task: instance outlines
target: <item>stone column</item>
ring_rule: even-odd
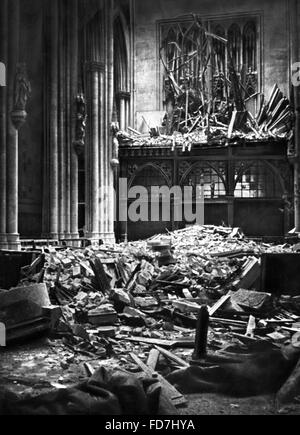
[[[114,4],[113,0],[103,0],[103,9],[96,19],[91,20],[87,27],[87,35],[89,47],[86,79],[87,85],[88,119],[86,154],[86,172],[87,176],[86,195],[86,236],[93,240],[102,240],[106,243],[115,242],[114,227],[114,194],[113,190],[114,178],[111,162],[113,156],[112,149],[112,143],[111,126],[113,110],[113,18]],[[99,38],[99,34],[104,36]]]
[[[300,233],[300,87],[295,85],[294,90],[294,97],[295,119],[295,155],[293,160],[294,162],[294,200],[295,218],[295,222],[296,232]],[[300,33],[298,29],[298,21],[300,12],[297,0],[290,0],[289,6],[290,10],[291,34],[291,63],[292,65],[297,62],[299,62],[299,56],[300,52],[299,48],[300,38]]]
[[[7,109],[6,107],[7,103],[7,86],[0,86],[0,249],[7,249],[6,228],[6,137]],[[7,51],[8,31],[8,27],[7,23],[8,17],[7,13],[8,9],[8,0],[2,0],[0,4],[0,61],[4,63],[7,68]],[[7,74],[5,78],[7,80]]]
[[[72,11],[70,14],[70,37],[71,55],[70,62],[71,60],[70,83],[70,95],[71,107],[70,105],[71,130],[70,135],[71,139],[70,162],[71,160],[70,177],[70,190],[71,200],[70,221],[71,237],[72,239],[79,238],[78,225],[78,158],[75,147],[76,143],[76,98],[78,91],[78,49],[79,51],[78,42],[78,0],[72,0]]]
[[[126,128],[126,102],[123,96],[121,96],[120,99],[120,128],[121,130],[125,130]]]
[[[86,207],[86,228],[87,230],[86,237],[93,240],[99,240],[100,236],[99,227],[99,221],[100,217],[99,212],[99,150],[100,146],[99,135],[99,129],[100,121],[99,117],[100,81],[104,69],[103,65],[92,61],[87,67],[88,98],[89,102],[88,125],[88,132],[86,152],[86,174],[87,184]]]
[[[59,89],[58,112],[58,139],[59,157],[58,161],[59,169],[59,185],[58,187],[59,191],[58,195],[59,199],[59,238],[64,239],[66,235],[65,233],[66,223],[66,174],[67,170],[66,165],[66,115],[65,92],[65,68],[66,64],[65,53],[65,24],[64,11],[65,3],[61,2],[59,4],[59,47],[59,81],[60,85]]]
[[[19,41],[20,19],[20,9],[19,0],[14,0],[8,2],[8,24],[9,28],[8,49],[8,85],[7,90],[8,94],[7,101],[8,112],[7,123],[7,153],[6,151],[7,161],[6,177],[7,183],[7,219],[6,226],[8,249],[17,250],[21,248],[18,230],[18,126],[13,124],[11,115],[14,109],[14,83],[19,54]]]
[[[51,0],[50,5],[50,61],[48,65],[50,76],[50,80],[49,111],[49,152],[50,164],[49,203],[49,237],[53,239],[58,239],[58,154],[58,28],[58,0]]]
[[[105,186],[107,186],[107,192],[105,197],[103,200],[105,204],[106,216],[106,220],[107,224],[104,230],[104,232],[100,230],[103,240],[107,243],[114,243],[115,241],[114,225],[115,221],[115,206],[114,183],[114,174],[111,162],[113,159],[113,137],[111,129],[111,125],[113,118],[114,81],[114,31],[113,33],[114,25],[114,0],[106,0],[105,16],[105,21],[107,24],[107,53],[106,57],[107,73],[107,78],[106,82],[107,90],[107,108],[106,140],[104,145],[106,148],[106,159]]]

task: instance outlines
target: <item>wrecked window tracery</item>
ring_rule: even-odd
[[[281,198],[283,194],[283,190],[278,178],[272,169],[265,163],[258,161],[252,161],[252,162],[236,164],[236,174],[235,197],[244,199],[249,198],[254,198],[258,199],[267,198],[271,199],[276,198]]]
[[[164,101],[167,112],[165,123],[167,134],[171,134],[175,131],[190,133],[198,126],[203,127],[208,125],[198,124],[201,115],[213,113],[217,115],[220,126],[229,122],[237,99],[236,90],[237,86],[232,85],[236,78],[239,82],[239,86],[241,90],[240,101],[257,97],[259,91],[258,68],[257,62],[259,46],[257,24],[257,19],[242,19],[240,23],[225,20],[218,22],[203,21],[200,17],[192,15],[190,21],[185,20],[161,25],[161,38],[160,55],[165,69],[164,80]],[[239,111],[245,107],[237,107]]]

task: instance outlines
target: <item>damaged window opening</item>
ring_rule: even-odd
[[[265,164],[261,162],[253,162],[249,164],[241,164],[240,168],[237,168],[236,173],[236,180],[235,197],[240,198],[262,198],[275,199],[273,198],[281,199],[283,194],[282,187],[275,173]]]
[[[209,127],[209,122],[205,122],[205,117],[215,116],[215,122],[219,127],[230,122],[233,107],[238,106],[235,80],[238,81],[241,89],[240,98],[245,101],[248,109],[252,109],[253,116],[257,107],[257,98],[259,90],[258,66],[257,62],[260,44],[258,38],[257,19],[240,19],[240,23],[231,23],[227,20],[222,22],[207,21],[195,16],[193,21],[177,21],[171,24],[160,23],[161,43],[160,53],[164,68],[164,102],[167,113],[164,125],[168,134],[178,131],[184,133],[190,133],[198,127]],[[243,110],[243,104],[236,109]]]

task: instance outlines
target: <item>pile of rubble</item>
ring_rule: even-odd
[[[164,128],[160,127],[150,130],[150,134],[142,134],[130,128],[130,134],[123,131],[117,132],[117,138],[121,146],[152,147],[169,147],[173,151],[177,148],[181,148],[183,152],[188,151],[190,152],[194,146],[202,147],[209,146],[222,147],[247,142],[269,142],[271,138],[273,141],[292,140],[293,136],[293,123],[294,115],[288,99],[284,96],[276,84],[272,90],[271,97],[266,103],[263,96],[261,107],[255,116],[246,110],[239,112],[235,110],[231,112],[231,116],[226,125],[218,122],[216,115],[209,116],[208,113],[196,118],[196,124],[191,117],[192,128],[184,130],[176,130],[171,134],[166,134]],[[239,116],[241,119],[241,113],[244,119],[244,125],[237,121]],[[203,120],[202,125],[199,119]]]
[[[52,334],[63,341],[66,351],[66,358],[62,354],[61,367],[66,368],[77,358],[86,358],[85,368],[92,373],[99,360],[111,367],[122,367],[131,372],[141,371],[149,376],[159,369],[161,382],[171,388],[164,377],[176,369],[189,367],[197,339],[196,331],[202,307],[207,306],[209,317],[209,328],[207,338],[207,352],[212,355],[244,354],[262,346],[278,347],[288,342],[300,348],[300,297],[282,296],[278,297],[259,291],[260,275],[260,256],[265,253],[288,253],[294,251],[289,245],[273,245],[247,240],[238,229],[209,226],[195,226],[164,235],[157,236],[148,240],[112,246],[87,247],[83,249],[45,247],[41,255],[46,259],[43,268],[38,271],[33,267],[29,267],[21,285],[27,287],[43,282],[47,287],[52,304],[59,307],[60,313],[52,322]],[[175,389],[173,404],[178,405],[185,403],[184,397]]]
[[[47,248],[44,253],[46,260],[43,272],[43,280],[47,286],[52,303],[62,307],[68,319],[61,332],[68,332],[88,341],[89,331],[97,331],[97,335],[115,337],[118,333],[123,337],[135,335],[136,342],[145,342],[154,339],[171,341],[174,339],[174,324],[184,328],[195,328],[199,308],[203,305],[209,306],[212,323],[230,330],[236,328],[238,333],[246,332],[249,314],[258,314],[257,332],[261,333],[266,329],[259,326],[269,324],[275,325],[269,338],[278,341],[289,338],[288,328],[283,334],[276,331],[277,325],[290,326],[298,320],[297,316],[283,309],[282,300],[275,303],[271,295],[256,292],[260,284],[260,256],[265,253],[283,253],[292,252],[292,248],[286,245],[273,245],[247,240],[238,229],[209,226],[203,227],[195,226],[163,236],[157,236],[148,240],[109,247],[104,246],[81,249],[67,249]],[[30,285],[42,276],[40,272],[23,280],[22,285]],[[164,328],[166,322],[172,324],[171,333]],[[180,330],[174,340],[181,339],[184,331]],[[273,315],[271,319],[259,321],[266,318],[266,313]],[[79,325],[90,325],[84,330]],[[186,335],[191,336],[190,330]]]
[[[99,302],[99,293],[103,299],[114,289],[128,296],[143,297],[146,301],[149,296],[161,297],[190,294],[194,297],[198,297],[202,294],[213,294],[215,299],[232,290],[251,286],[259,276],[259,257],[264,253],[282,253],[293,252],[291,248],[286,245],[276,246],[264,243],[259,244],[253,241],[245,239],[238,229],[210,226],[202,227],[197,226],[177,231],[167,236],[158,236],[148,240],[109,247],[102,246],[98,248],[89,247],[81,250],[77,249],[65,249],[47,248],[45,252],[46,260],[43,278],[49,289],[50,295],[58,303],[63,305],[81,298],[85,300],[87,295],[93,306]],[[249,269],[255,269],[254,281],[246,284],[240,281],[249,273]],[[38,276],[32,276],[30,282],[34,281]],[[138,301],[145,306],[146,302]]]

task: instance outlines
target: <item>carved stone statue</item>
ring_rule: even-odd
[[[15,78],[14,89],[14,111],[26,111],[26,107],[28,99],[31,94],[31,86],[27,76],[26,63],[19,63],[17,67]]]
[[[111,164],[112,168],[117,168],[119,165],[119,142],[118,138],[119,130],[119,124],[117,123],[112,123],[111,126],[111,130],[113,138],[112,144],[113,146],[112,151],[112,155]]]
[[[85,138],[86,132],[86,122],[87,118],[86,107],[86,102],[84,97],[83,94],[79,94],[76,99],[76,104],[77,108],[76,113],[76,143],[84,145]]]

